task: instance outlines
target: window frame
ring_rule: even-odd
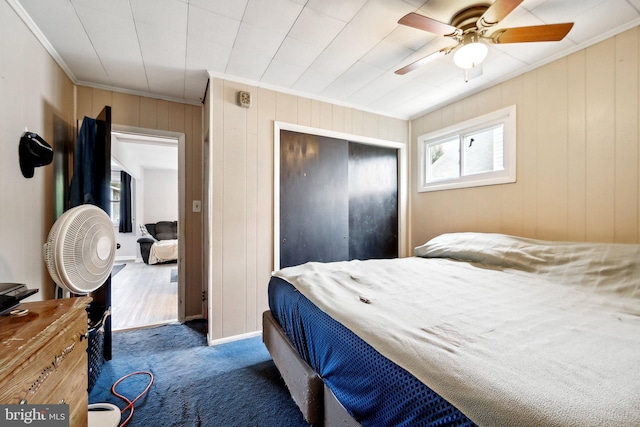
[[[493,185],[516,182],[516,105],[511,106],[432,132],[417,137],[419,158],[419,163],[417,181],[418,192],[425,192]],[[462,144],[463,137],[467,134],[489,129],[503,124],[503,170],[467,175],[463,175],[464,151]],[[428,146],[457,136],[459,142],[460,154],[459,160],[460,168],[460,175],[456,178],[427,182],[428,167],[427,162]]]

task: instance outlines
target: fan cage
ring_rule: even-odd
[[[44,255],[49,272],[55,283],[73,293],[84,294],[94,291],[102,285],[110,274],[115,258],[115,235],[112,222],[104,211],[94,205],[81,205],[66,212],[56,221],[49,234],[44,250]]]

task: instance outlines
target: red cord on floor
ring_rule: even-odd
[[[121,414],[130,409],[130,413],[128,417],[120,425],[120,427],[124,427],[131,419],[134,413],[134,406],[135,402],[139,400],[143,396],[147,393],[154,381],[154,377],[152,373],[147,371],[137,371],[124,376],[118,380],[114,383],[111,389],[112,393],[126,402],[127,406],[121,410]],[[116,387],[119,383],[128,378],[135,375],[141,375],[139,374],[148,375],[150,379],[149,383],[145,389],[134,399],[130,400],[126,397],[116,392]]]

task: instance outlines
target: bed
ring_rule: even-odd
[[[409,258],[325,263],[308,263],[274,272],[269,284],[269,310],[263,316],[263,338],[293,397],[310,425],[364,425],[535,426],[640,425],[640,245],[551,242],[490,233],[452,233],[441,235],[415,249],[415,256]]]

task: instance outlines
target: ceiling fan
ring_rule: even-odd
[[[463,9],[452,18],[450,24],[444,23],[416,13],[410,13],[400,19],[397,23],[439,35],[451,38],[457,42],[456,46],[446,47],[395,71],[396,74],[403,75],[416,69],[438,58],[454,52],[454,62],[461,68],[468,70],[480,64],[484,59],[488,51],[487,42],[497,44],[533,42],[561,41],[573,27],[573,23],[565,23],[500,29],[488,35],[487,32],[515,9],[524,0],[496,0],[492,5],[480,4]]]

